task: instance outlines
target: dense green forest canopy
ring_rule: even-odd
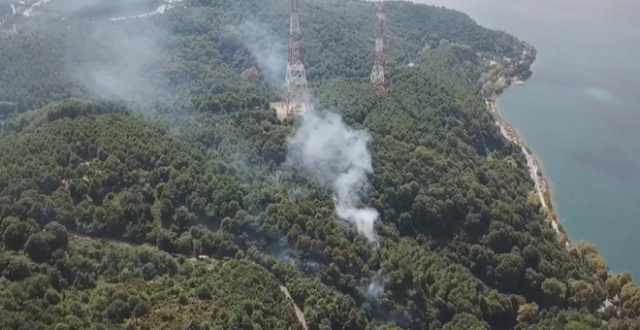
[[[584,242],[569,248],[559,242],[538,201],[521,152],[503,138],[485,108],[483,93],[498,91],[489,85],[496,76],[526,76],[536,50],[512,36],[480,27],[464,14],[446,9],[389,1],[389,95],[383,99],[371,92],[367,81],[373,45],[374,6],[360,1],[304,1],[302,7],[307,65],[317,109],[339,113],[348,125],[370,132],[374,174],[363,202],[381,213],[376,226],[380,246],[375,248],[335,215],[331,192],[303,176],[288,160],[287,140],[300,124],[278,119],[268,103],[278,99],[288,26],[287,1],[265,0],[187,1],[163,14],[140,19],[107,21],[115,7],[98,2],[79,11],[54,0],[47,16],[29,18],[7,17],[19,32],[3,32],[0,42],[0,233],[0,328],[15,329],[283,329],[302,328],[278,285],[286,285],[310,329],[637,329],[640,312],[640,291],[628,274],[611,274],[594,247]],[[140,1],[133,4],[153,8],[158,2]],[[259,69],[258,79],[248,79],[251,68]],[[60,11],[69,19],[52,19]]]
[[[38,20],[13,18],[19,31],[3,35],[0,49],[0,101],[15,103],[19,111],[42,107],[50,101],[79,96],[122,97],[150,102],[152,110],[177,109],[217,112],[257,106],[262,107],[279,96],[282,84],[288,37],[288,6],[281,0],[253,1],[189,1],[185,7],[143,19],[109,21],[111,14],[99,19],[46,19]],[[321,0],[304,4],[302,14],[308,76],[311,82],[343,78],[367,78],[371,68],[375,10],[371,5],[362,2]],[[390,68],[402,67],[416,60],[425,52],[442,44],[455,43],[471,46],[477,54],[488,52],[500,57],[506,56],[529,64],[534,53],[528,45],[503,32],[497,32],[477,26],[467,15],[451,10],[396,2],[388,4],[391,21],[387,35]],[[259,67],[262,61],[263,78],[269,78],[271,70],[277,72],[279,80],[268,79],[264,82],[242,79],[242,72],[253,67]],[[84,11],[79,11],[70,5],[69,14],[82,12],[93,7],[82,7]],[[75,3],[69,0],[58,0],[51,4]]]

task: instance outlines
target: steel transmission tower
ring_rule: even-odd
[[[284,90],[285,94],[285,108],[288,116],[299,116],[311,109],[311,105],[307,85],[306,73],[304,63],[304,49],[300,22],[299,9],[299,0],[291,0],[290,34],[289,51]]]
[[[386,92],[385,75],[386,57],[384,45],[384,34],[387,23],[387,14],[385,9],[381,3],[376,3],[376,14],[378,22],[378,26],[376,28],[374,63],[371,74],[371,85],[373,90],[377,93],[382,94]]]

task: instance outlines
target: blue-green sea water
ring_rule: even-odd
[[[510,88],[499,100],[499,108],[504,118],[515,126],[543,164],[545,176],[550,179],[553,191],[554,206],[560,217],[563,226],[573,241],[586,240],[594,243],[604,256],[611,270],[617,272],[626,271],[631,273],[637,283],[640,279],[640,1],[630,0],[420,0],[415,2],[433,4],[460,10],[468,14],[483,26],[503,30],[534,45],[538,51],[538,57],[532,68],[534,75],[523,85]]]

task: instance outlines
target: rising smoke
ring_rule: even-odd
[[[52,0],[30,1],[32,7],[20,6],[16,14],[22,16],[18,29],[22,31],[34,31],[39,38],[53,38],[60,47],[51,47],[55,52],[52,56],[52,62],[63,64],[64,75],[78,88],[73,94],[93,97],[122,99],[130,101],[143,101],[154,100],[165,85],[167,78],[159,76],[160,68],[167,67],[159,63],[169,52],[163,43],[166,39],[168,26],[148,17],[164,13],[166,9],[177,5],[174,0]],[[121,20],[114,22],[110,19],[116,16],[123,16]]]
[[[286,63],[286,48],[281,38],[274,35],[268,26],[253,20],[248,20],[231,29],[236,33],[239,40],[245,48],[249,50],[251,54],[255,59],[264,77],[271,86],[281,86],[284,80],[284,75]]]
[[[274,255],[277,259],[281,261],[289,264],[303,271],[308,272],[316,272],[320,270],[321,266],[319,263],[312,261],[304,260],[296,256],[292,250],[288,248],[279,251]]]
[[[375,209],[359,207],[361,197],[366,191],[368,187],[368,175],[373,174],[372,160],[368,147],[371,137],[365,132],[347,127],[339,115],[329,112],[320,113],[316,111],[312,111],[305,114],[302,119],[301,125],[294,135],[289,138],[288,143],[289,152],[288,159],[302,171],[306,176],[331,189],[334,195],[336,211],[337,215],[355,226],[358,233],[366,237],[369,242],[377,244],[377,237],[374,226],[379,214]]]
[[[90,26],[90,32],[86,37],[82,48],[78,49],[70,48],[66,63],[67,71],[83,88],[90,95],[103,98],[115,98],[140,102],[152,99],[160,88],[157,80],[150,76],[150,72],[158,72],[153,67],[158,65],[159,58],[166,51],[161,47],[159,39],[162,32],[144,20],[138,20],[135,24],[104,22],[99,22]]]
[[[375,299],[379,297],[384,291],[384,285],[387,280],[386,276],[383,275],[382,270],[378,270],[370,280],[368,284],[363,286],[359,287],[359,291],[366,297],[369,299]]]

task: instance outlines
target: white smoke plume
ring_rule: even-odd
[[[384,291],[384,285],[387,280],[386,276],[383,275],[382,270],[378,270],[370,280],[368,284],[359,288],[360,292],[365,296],[370,299],[375,299],[379,297]]]
[[[321,266],[319,263],[312,261],[308,261],[302,260],[298,258],[294,255],[293,251],[289,249],[285,249],[280,251],[274,255],[277,259],[281,261],[289,264],[295,267],[304,271],[316,272],[320,270]]]
[[[266,81],[273,86],[281,86],[284,81],[284,75],[286,63],[286,48],[282,39],[274,35],[268,26],[248,19],[233,29],[237,34],[242,45],[249,50],[251,54],[255,59]]]
[[[292,256],[292,254],[291,250],[287,249],[280,251],[274,256],[281,261],[297,267],[299,262],[296,258]]]
[[[158,61],[165,52],[160,44],[158,35],[162,33],[147,21],[139,21],[131,27],[125,23],[99,22],[88,27],[91,31],[84,43],[84,48],[70,55],[66,65],[68,71],[75,80],[81,84],[85,90],[98,97],[116,98],[134,101],[142,101],[151,100],[160,88],[157,83],[148,73],[153,71],[153,67],[158,65]]]
[[[59,0],[53,1],[43,0],[37,1],[26,1],[27,5],[18,7],[25,8],[30,5],[30,9],[20,13],[28,18],[20,20],[18,28],[25,31],[48,31],[61,44],[59,53],[53,49],[52,61],[57,64],[60,55],[65,77],[70,78],[78,89],[73,94],[102,98],[113,98],[136,102],[155,101],[161,92],[167,94],[166,87],[170,81],[166,75],[167,63],[175,53],[167,45],[170,25],[163,24],[161,20],[149,18],[167,12],[167,8],[177,6],[176,0]],[[48,38],[48,34],[36,33],[37,37]],[[111,20],[117,16],[116,22]]]
[[[337,215],[355,226],[358,233],[366,237],[370,243],[378,244],[374,226],[379,214],[375,209],[359,207],[361,195],[365,193],[368,187],[368,175],[373,174],[372,160],[368,147],[371,138],[368,133],[347,127],[339,115],[329,112],[320,113],[316,111],[312,111],[305,114],[302,119],[301,125],[294,135],[289,138],[288,143],[290,161],[299,168],[310,178],[325,186],[330,187],[334,195]]]

